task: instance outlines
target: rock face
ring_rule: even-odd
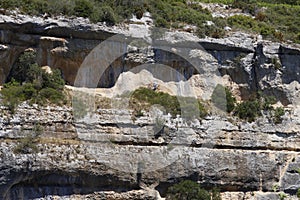
[[[31,17],[12,14],[8,16],[0,14],[0,84],[5,82],[19,54],[28,48],[36,49],[38,65],[61,69],[65,81],[70,85],[76,85],[76,81],[97,87],[113,87],[122,73],[129,71],[136,74],[146,68],[156,78],[166,82],[190,81],[198,96],[208,101],[216,83],[222,83],[233,88],[242,100],[249,98],[253,92],[262,91],[266,94],[275,96],[283,104],[291,107],[284,117],[283,123],[279,125],[274,124],[264,117],[252,123],[241,122],[231,118],[212,115],[204,119],[188,122],[179,117],[174,119],[169,116],[160,116],[165,122],[163,126],[157,127],[157,112],[145,112],[143,116],[134,116],[130,109],[96,109],[91,113],[79,113],[70,107],[46,107],[30,106],[25,103],[19,106],[15,114],[11,115],[5,107],[1,107],[0,126],[0,199],[10,200],[21,199],[161,199],[160,195],[165,196],[167,188],[180,180],[189,179],[196,181],[208,189],[216,186],[223,191],[222,199],[279,199],[279,190],[293,196],[300,187],[300,175],[297,171],[300,167],[300,136],[299,81],[300,51],[298,47],[257,40],[249,35],[241,33],[236,33],[224,39],[200,39],[188,33],[176,32],[155,33],[148,34],[151,27],[137,23],[124,28],[89,24],[85,19],[76,19]],[[104,59],[85,60],[91,52],[100,53],[92,50],[116,34],[122,35],[118,40],[110,40]],[[97,79],[97,69],[92,67],[102,65],[107,65],[102,77]],[[121,54],[111,62],[107,62],[114,51]],[[165,71],[154,67],[168,66],[173,69]],[[82,72],[88,80],[80,79]],[[180,92],[184,93],[187,89],[182,87]],[[147,67],[137,67],[147,63]],[[172,70],[178,72],[171,75]]]
[[[89,200],[92,196],[108,200],[109,193],[94,193],[101,191],[113,191],[121,193],[112,195],[116,199],[160,199],[158,192],[148,192],[155,189],[164,195],[168,186],[187,178],[198,182],[205,187],[218,186],[222,191],[241,192],[238,194],[232,193],[232,199],[244,199],[244,191],[257,191],[272,192],[275,185],[282,191],[295,194],[300,185],[300,174],[295,170],[300,167],[299,144],[299,123],[295,123],[298,119],[285,117],[283,124],[275,126],[264,121],[250,124],[242,122],[235,124],[229,122],[226,118],[210,117],[189,125],[182,123],[176,123],[182,119],[170,119],[164,128],[162,133],[153,132],[153,119],[150,112],[132,122],[130,112],[124,110],[98,109],[93,116],[93,120],[78,120],[74,122],[71,108],[49,107],[43,109],[22,104],[12,117],[4,108],[4,117],[0,117],[1,125],[1,146],[0,150],[1,160],[1,178],[0,187],[1,199],[40,199],[50,195],[65,196],[73,200],[78,195]],[[22,142],[16,139],[33,132],[36,121],[44,129],[37,137],[37,151],[25,154],[16,152],[17,145]],[[145,190],[141,192],[127,192],[141,188]],[[276,193],[272,193],[272,199],[279,199]],[[284,127],[294,127],[290,131]],[[258,195],[257,199],[264,199]],[[229,198],[227,193],[224,198]]]
[[[206,72],[208,68],[218,68],[218,73],[222,76],[229,76],[231,81],[235,84],[243,99],[247,99],[255,91],[261,90],[267,94],[275,96],[285,105],[296,103],[300,99],[297,91],[299,87],[299,74],[300,52],[299,48],[266,41],[259,41],[253,36],[242,33],[235,33],[224,39],[199,39],[191,34],[182,32],[162,32],[162,30],[151,30],[148,20],[136,21],[124,28],[120,27],[109,28],[100,24],[96,25],[90,24],[84,19],[68,19],[61,17],[54,19],[49,18],[33,17],[13,13],[9,15],[0,15],[0,41],[1,47],[0,58],[5,58],[0,67],[1,72],[0,83],[4,82],[9,74],[16,59],[21,52],[30,47],[36,49],[38,65],[60,69],[67,83],[73,85],[79,69],[87,55],[97,46],[114,35],[119,34],[125,37],[124,41],[113,40],[113,47],[124,53],[110,63],[105,64],[107,68],[99,80],[98,87],[112,87],[123,72],[129,71],[140,65],[147,63],[166,65],[176,70],[187,79],[190,79],[193,75]],[[192,61],[195,55],[194,51],[202,51],[211,55],[211,58],[205,58],[204,54],[196,55],[196,62]],[[165,78],[171,75],[164,75]],[[183,53],[187,57],[182,57]]]

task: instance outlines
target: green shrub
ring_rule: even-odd
[[[113,25],[117,23],[118,19],[113,9],[109,6],[105,6],[101,7],[98,7],[94,8],[94,10],[90,13],[89,17],[92,22],[105,22],[110,25]]]
[[[198,25],[198,28],[196,33],[198,37],[203,38],[206,36],[212,37],[215,38],[220,38],[224,37],[225,33],[224,29],[223,28],[222,26],[221,28],[215,25]]]
[[[261,109],[260,104],[258,100],[249,100],[251,101],[246,101],[241,103],[236,106],[235,111],[235,116],[236,114],[239,118],[244,119],[250,122],[254,121],[257,117],[261,115]]]
[[[76,16],[84,17],[88,18],[89,17],[92,12],[93,14],[93,3],[92,5],[91,1],[87,0],[75,0],[75,4],[74,11]]]
[[[281,192],[278,194],[280,200],[284,200],[287,196],[285,193]]]
[[[281,123],[282,121],[282,117],[284,114],[284,109],[281,107],[277,108],[274,110],[273,104],[277,103],[277,99],[273,96],[264,96],[262,92],[258,91],[251,99],[243,102],[237,105],[234,110],[234,114],[238,116],[239,118],[244,119],[250,122],[254,121],[257,117],[261,116],[263,110],[264,111],[268,113],[271,120],[275,123]]]
[[[20,7],[21,3],[21,1],[19,0],[1,0],[0,3],[0,7],[6,9],[10,9],[14,7],[16,7],[14,8]]]
[[[42,70],[35,62],[35,54],[32,52],[24,52],[19,58],[10,75],[10,80],[8,83],[4,84],[3,88],[0,92],[2,96],[3,102],[9,109],[13,114],[15,111],[15,109],[20,102],[24,101],[29,100],[30,103],[34,103],[43,104],[49,102],[56,104],[63,104],[65,99],[63,93],[64,85],[64,81],[61,77],[61,74],[59,70],[53,70],[53,74],[49,74]]]
[[[299,200],[300,198],[300,187],[297,191],[297,194],[296,194]]]
[[[165,108],[166,114],[169,113],[174,117],[177,115],[181,115],[184,118],[188,119],[197,118],[201,118],[207,115],[207,112],[203,104],[198,100],[194,98],[190,97],[180,97],[172,96],[166,93],[162,92],[158,92],[151,89],[145,88],[139,88],[132,93],[130,99],[129,104],[131,108],[137,111],[140,110],[145,110],[149,109],[153,105],[159,105]]]
[[[36,137],[32,136],[34,135],[29,134],[29,135],[21,139],[20,138],[17,145],[14,149],[14,153],[28,154],[32,153],[36,153],[38,151],[38,147],[36,145]]]
[[[168,22],[163,18],[161,17],[157,17],[155,21],[155,26],[158,27],[164,28],[168,28],[169,26]]]
[[[233,27],[239,28],[245,30],[250,30],[257,29],[258,25],[257,21],[255,21],[252,17],[241,15],[235,15],[228,18],[228,24]]]
[[[45,102],[47,99],[52,103],[60,105],[63,104],[64,98],[64,96],[62,92],[53,88],[44,88],[39,91],[39,95],[42,100],[42,102]]]
[[[281,123],[283,119],[282,118],[282,117],[285,113],[284,108],[280,107],[276,108],[274,111],[273,117],[273,121],[276,125],[277,124]]]
[[[282,66],[279,59],[277,58],[271,58],[271,62],[276,70],[280,70],[282,67]]]
[[[219,191],[215,189],[211,192],[207,191],[206,190],[201,188],[200,185],[193,181],[187,180],[185,180],[169,188],[166,196],[166,200],[221,200],[220,196]]]
[[[27,80],[28,79],[27,75],[30,67],[31,66],[36,63],[36,53],[33,51],[25,51],[25,52],[21,54],[13,66],[9,75],[8,80],[10,82],[13,77],[17,82],[21,82],[21,83]]]
[[[42,71],[42,88],[51,88],[59,90],[62,90],[64,87],[65,83],[61,76],[61,74],[60,70],[56,69],[54,69],[51,74],[47,73],[44,71]]]
[[[273,108],[272,104],[275,104],[276,102],[276,98],[273,96],[267,96],[263,97],[261,94],[259,98],[260,99],[261,109],[267,111],[273,110]]]
[[[13,79],[12,78],[11,82],[4,84],[2,90],[0,91],[2,96],[3,102],[4,105],[8,107],[8,108],[13,114],[15,111],[15,109],[20,102],[24,100],[23,89],[18,82],[17,82]]]
[[[179,23],[182,24],[186,23],[195,25],[199,27],[198,35],[203,36],[204,35],[218,38],[223,37],[224,33],[223,29],[226,23],[216,24],[216,26],[206,27],[204,25],[207,20],[214,21],[215,19],[207,9],[203,9],[198,3],[190,3],[185,0],[123,0],[125,1],[118,0],[114,1],[106,0],[53,0],[49,1],[45,0],[0,0],[0,8],[11,9],[19,8],[23,12],[30,14],[42,14],[47,13],[51,15],[55,15],[62,14],[70,16],[76,16],[87,17],[93,22],[105,21],[109,24],[114,24],[126,19],[131,18],[134,13],[138,18],[142,17],[145,11],[150,11],[154,19],[156,26],[161,27],[176,27]],[[274,1],[268,0],[261,0],[257,1],[251,0],[199,0],[203,2],[210,2],[230,4],[234,8],[241,8],[243,12],[252,14],[256,19],[232,16],[228,20],[234,27],[258,33],[273,39],[279,40],[288,39],[296,42],[300,42],[298,35],[300,27],[300,11],[299,0],[289,1],[278,0]],[[266,7],[263,12],[261,7]]]

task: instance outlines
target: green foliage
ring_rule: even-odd
[[[93,22],[106,22],[111,25],[115,24],[129,18],[134,14],[139,18],[143,17],[143,12],[148,11],[152,14],[156,26],[166,28],[173,27],[177,28],[181,27],[185,24],[190,24],[198,26],[197,34],[201,37],[208,36],[218,38],[223,37],[225,33],[224,28],[227,24],[226,19],[213,18],[211,14],[207,9],[203,9],[197,2],[191,2],[184,0],[117,0],[113,1],[107,0],[53,0],[49,1],[45,0],[0,0],[0,8],[11,9],[19,8],[22,12],[35,15],[47,13],[51,15],[56,15],[63,14],[69,16],[79,16],[88,18]],[[250,31],[261,34],[267,38],[280,41],[289,40],[296,42],[300,42],[300,0],[261,0],[257,1],[253,0],[197,0],[202,2],[230,4],[233,8],[240,8],[244,12],[255,16],[255,18],[239,15],[233,16],[228,18],[228,24],[234,28]],[[209,26],[205,25],[206,21],[212,21],[216,24]],[[262,6],[266,8],[262,12]],[[222,21],[222,23],[215,22]]]
[[[297,37],[300,31],[300,6],[295,5],[300,5],[300,1],[276,1],[262,0],[258,1],[248,0],[247,1],[241,0],[236,0],[232,3],[233,7],[241,8],[245,12],[247,12],[255,16],[255,19],[250,17],[240,16],[233,16],[228,19],[229,22],[233,27],[255,32],[259,33],[264,36],[274,40],[283,41],[284,39],[288,39],[296,42],[300,42]],[[265,11],[263,12],[259,9],[262,7],[266,7]]]
[[[179,22],[197,25],[202,25],[207,20],[212,20],[212,17],[208,10],[202,9],[202,7],[197,4],[189,4],[184,0],[118,0],[114,1],[104,0],[53,0],[49,1],[45,0],[4,0],[0,2],[0,7],[11,9],[19,8],[21,10],[26,13],[35,15],[40,14],[48,13],[51,15],[55,15],[62,14],[70,16],[74,15],[77,16],[89,18],[93,22],[102,22],[104,21],[112,25],[119,22],[124,19],[131,18],[134,13],[140,19],[145,11],[150,11],[154,18],[156,26],[161,27],[170,27],[175,22]]]
[[[197,4],[192,4],[194,3],[189,4],[188,5],[186,1],[178,0],[149,0],[149,5],[148,9],[152,14],[155,20],[155,22],[156,26],[161,27],[167,27],[175,25],[175,27],[178,22],[185,23],[200,26],[202,26],[207,20],[211,20],[213,19],[209,11],[204,9],[200,6]]]
[[[206,191],[207,190],[201,188],[200,185],[195,182],[189,180],[185,180],[169,188],[167,193],[166,200],[221,200],[220,194],[218,190],[214,188],[212,192]]]
[[[114,12],[114,10],[109,6],[102,6],[104,7],[100,7],[98,11],[97,9],[91,16],[91,20],[94,22],[100,21],[102,22],[106,22],[110,25],[113,25],[118,22],[118,18]],[[98,13],[99,14],[98,19],[93,17]]]
[[[30,134],[25,137],[21,139],[20,138],[17,145],[14,149],[14,153],[19,153],[24,154],[35,153],[39,150],[38,149],[36,145],[36,137],[31,134]]]
[[[254,121],[257,117],[261,115],[261,111],[260,104],[258,100],[251,100],[240,103],[236,106],[235,113],[239,118],[244,119],[250,122]]]
[[[2,98],[3,100],[3,104],[8,107],[8,108],[13,114],[15,111],[15,109],[20,102],[20,101],[24,100],[23,91],[23,89],[18,82],[16,82],[13,78],[12,81],[8,83],[3,85],[3,87],[1,91]]]
[[[153,105],[159,105],[165,108],[166,113],[170,113],[174,118],[176,115],[180,115],[185,118],[189,119],[207,116],[207,111],[202,103],[196,99],[191,97],[180,97],[172,96],[166,93],[162,92],[157,92],[153,90],[146,88],[139,88],[132,93],[129,104],[132,109],[136,110],[149,109]]]
[[[44,71],[34,62],[35,56],[33,52],[24,52],[19,58],[11,72],[10,78],[9,82],[3,85],[3,88],[0,93],[1,93],[4,105],[6,105],[13,114],[16,107],[20,102],[24,101],[29,100],[30,103],[34,103],[43,104],[49,102],[57,104],[63,104],[65,99],[63,94],[64,82],[62,78],[59,70],[53,70],[53,74],[49,74]]]
[[[281,192],[277,195],[279,195],[279,199],[282,200],[284,200],[287,196],[285,193]]]
[[[297,194],[296,194],[299,200],[300,198],[300,187],[297,191]]]
[[[282,67],[282,66],[279,59],[277,58],[271,58],[271,62],[276,70],[280,70]]]
[[[200,2],[209,3],[220,3],[228,5],[228,4],[232,4],[234,0],[199,0]]]
[[[90,16],[90,13],[94,12],[93,11],[93,5],[91,1],[87,0],[75,0],[75,4],[74,11],[76,16],[85,17],[86,17],[86,18]]]
[[[217,188],[213,188],[211,192],[211,200],[222,200],[220,192],[221,191]]]
[[[252,0],[234,0],[232,4],[232,5],[234,8],[238,8],[242,9],[243,12],[249,13],[253,15],[254,15],[257,8],[257,6],[256,1]]]
[[[274,184],[272,187],[272,191],[275,192],[277,192],[279,189],[279,184]]]
[[[275,109],[274,112],[273,117],[272,117],[275,124],[278,124],[282,122],[282,117],[285,113],[284,109],[281,107],[279,107]]]
[[[274,35],[275,33],[275,29],[267,23],[256,20],[249,16],[239,15],[235,15],[228,18],[228,24],[233,27],[239,29],[256,32],[261,34],[262,36],[266,37],[270,37]]]
[[[212,101],[216,107],[222,110],[226,110],[229,113],[233,111],[235,107],[236,101],[236,100],[233,95],[229,89],[219,84],[218,84],[214,90],[211,97]]]
[[[225,31],[224,30],[221,26],[221,28],[215,25],[209,25],[201,24],[203,25],[199,25],[196,33],[198,37],[203,38],[206,36],[212,37],[215,38],[221,38],[225,35]]]
[[[300,30],[300,17],[299,12],[300,14],[300,8],[299,6],[291,7],[283,5],[273,5],[275,6],[270,6],[266,11],[267,18],[267,22],[271,25],[276,29],[281,32],[285,39],[289,39],[298,42],[297,38],[297,34],[299,34]]]
[[[35,64],[36,57],[36,53],[33,51],[25,51],[25,52],[21,54],[16,62],[13,67],[9,75],[8,80],[9,82],[13,77],[17,82],[21,82],[21,83],[27,80],[27,74],[30,67],[31,66],[34,64]]]
[[[276,102],[276,98],[274,96],[270,96],[262,97],[262,94],[259,93],[259,97],[261,106],[261,109],[266,111],[271,110],[273,110],[273,108],[272,104],[275,104]]]
[[[261,116],[261,111],[265,111],[270,115],[268,115],[272,121],[276,124],[283,122],[282,121],[282,117],[285,113],[284,109],[283,107],[279,107],[275,109],[274,110],[273,104],[275,104],[277,100],[274,96],[264,96],[260,90],[255,96],[255,97],[247,101],[241,102],[243,103],[238,104],[234,110],[234,114],[238,116],[239,118],[244,119],[250,122],[254,121],[258,116]]]

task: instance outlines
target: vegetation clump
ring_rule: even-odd
[[[250,101],[245,101],[241,103],[238,104],[235,110],[235,116],[236,114],[239,118],[244,119],[250,122],[256,121],[254,120],[259,116],[261,116],[261,111],[260,102],[257,100],[248,100]]]
[[[39,124],[35,124],[32,130],[32,133],[18,140],[18,144],[16,145],[14,149],[14,153],[27,154],[34,153],[38,152],[38,149],[37,144],[39,135],[42,133],[43,129]]]
[[[272,115],[273,121],[276,125],[277,124],[281,123],[283,119],[282,118],[282,117],[285,113],[284,109],[281,107],[279,107],[275,109],[274,112],[273,117]]]
[[[187,180],[185,180],[169,188],[167,194],[166,199],[169,200],[221,200],[220,192],[216,189],[211,190],[213,191],[208,191],[204,189],[201,188],[199,184],[193,181]]]
[[[200,0],[192,2],[185,0],[120,0],[113,1],[105,0],[53,0],[49,1],[45,0],[1,0],[0,7],[6,9],[13,9],[18,8],[21,12],[33,15],[37,15],[42,14],[74,16],[89,18],[93,22],[105,22],[110,25],[113,25],[120,22],[124,22],[135,14],[137,18],[141,18],[144,12],[149,11],[152,15],[156,27],[171,28],[182,28],[186,24],[195,25],[197,28],[197,35],[201,37],[209,36],[217,38],[225,36],[224,26],[228,25],[235,29],[241,29],[261,34],[266,38],[280,41],[287,40],[291,40],[295,42],[300,42],[299,31],[300,33],[300,1],[277,0],[273,1],[269,0]],[[236,15],[227,18],[213,18],[209,10],[203,8],[197,1],[209,3],[221,3],[226,4],[234,8],[240,8],[242,12],[254,16]],[[207,21],[212,21],[213,25],[207,25]]]
[[[21,139],[20,138],[17,145],[14,149],[14,153],[20,154],[24,154],[35,153],[38,151],[38,147],[36,145],[36,138],[32,135],[30,134],[25,137]]]
[[[263,96],[259,91],[255,96],[255,97],[243,102],[239,103],[234,110],[234,114],[240,118],[248,121],[251,122],[255,121],[256,118],[262,115],[262,111],[264,111],[268,113],[270,118],[273,122],[273,123],[277,124],[282,122],[282,117],[285,113],[284,109],[283,107],[279,107],[275,108],[273,106],[276,102],[276,98],[272,96]]]
[[[163,92],[155,91],[151,89],[145,88],[142,87],[136,90],[132,93],[130,97],[129,106],[138,112],[138,111],[145,110],[149,109],[152,105],[158,105],[162,106],[165,110],[166,114],[169,113],[174,117],[180,115],[184,118],[188,119],[199,118],[205,117],[207,115],[207,111],[202,103],[198,100],[192,97],[181,97],[173,96]]]
[[[50,74],[41,69],[33,60],[34,58],[32,52],[24,52],[19,58],[15,66],[12,70],[9,78],[9,82],[5,83],[0,93],[2,98],[3,104],[8,107],[11,112],[14,113],[16,107],[20,102],[25,101],[29,101],[29,103],[34,103],[42,105],[46,103],[62,104],[66,101],[63,93],[64,85],[64,81],[61,77],[61,73],[58,69],[54,70]]]
[[[262,92],[258,92],[258,93],[248,100],[238,103],[237,103],[235,98],[229,89],[219,84],[215,88],[212,94],[211,99],[212,102],[216,107],[229,113],[232,113],[240,118],[249,122],[252,122],[256,120],[256,118],[262,116],[263,111],[267,113],[269,118],[274,124],[278,124],[282,122],[283,118],[282,117],[285,113],[284,108],[280,107],[274,108],[273,106],[276,102],[276,98],[272,96],[266,96],[262,95]]]

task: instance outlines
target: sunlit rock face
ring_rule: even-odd
[[[208,189],[216,186],[221,189],[223,199],[237,200],[248,199],[280,199],[278,194],[274,189],[274,185],[293,196],[300,186],[300,176],[297,171],[300,167],[299,150],[300,117],[299,104],[300,100],[299,85],[300,51],[298,47],[266,41],[259,41],[247,34],[237,32],[223,39],[200,39],[192,34],[178,31],[172,32],[167,31],[155,39],[151,31],[152,23],[148,16],[140,21],[134,18],[126,28],[91,24],[85,19],[45,18],[20,15],[20,17],[0,15],[0,83],[4,84],[20,54],[29,48],[37,52],[37,63],[42,67],[53,69],[60,69],[68,87],[72,86],[98,88],[90,91],[94,96],[115,97],[136,89],[140,86],[153,87],[154,83],[159,85],[159,90],[173,95],[192,96],[209,102],[212,93],[217,84],[231,87],[238,100],[247,100],[257,91],[274,96],[284,105],[288,106],[289,111],[283,117],[283,123],[276,125],[264,117],[252,123],[230,119],[224,116],[209,116],[203,119],[188,122],[178,116],[162,115],[155,106],[141,116],[134,116],[131,110],[118,101],[120,107],[102,109],[94,105],[93,99],[88,105],[93,112],[84,114],[81,119],[76,118],[76,109],[69,106],[57,107],[49,106],[40,108],[36,105],[23,104],[18,107],[15,114],[11,114],[6,107],[1,107],[0,126],[0,199],[111,199],[159,199],[166,194],[167,188],[180,180],[189,179],[196,181]],[[29,149],[27,153],[17,153],[15,149],[20,142],[21,138],[31,133],[38,125],[42,127],[36,152]],[[157,133],[153,131],[158,112],[166,122],[162,132]],[[106,41],[108,49],[98,48],[99,57],[89,57],[90,53]],[[115,58],[108,62],[103,58]],[[122,36],[110,40],[115,35]]]

